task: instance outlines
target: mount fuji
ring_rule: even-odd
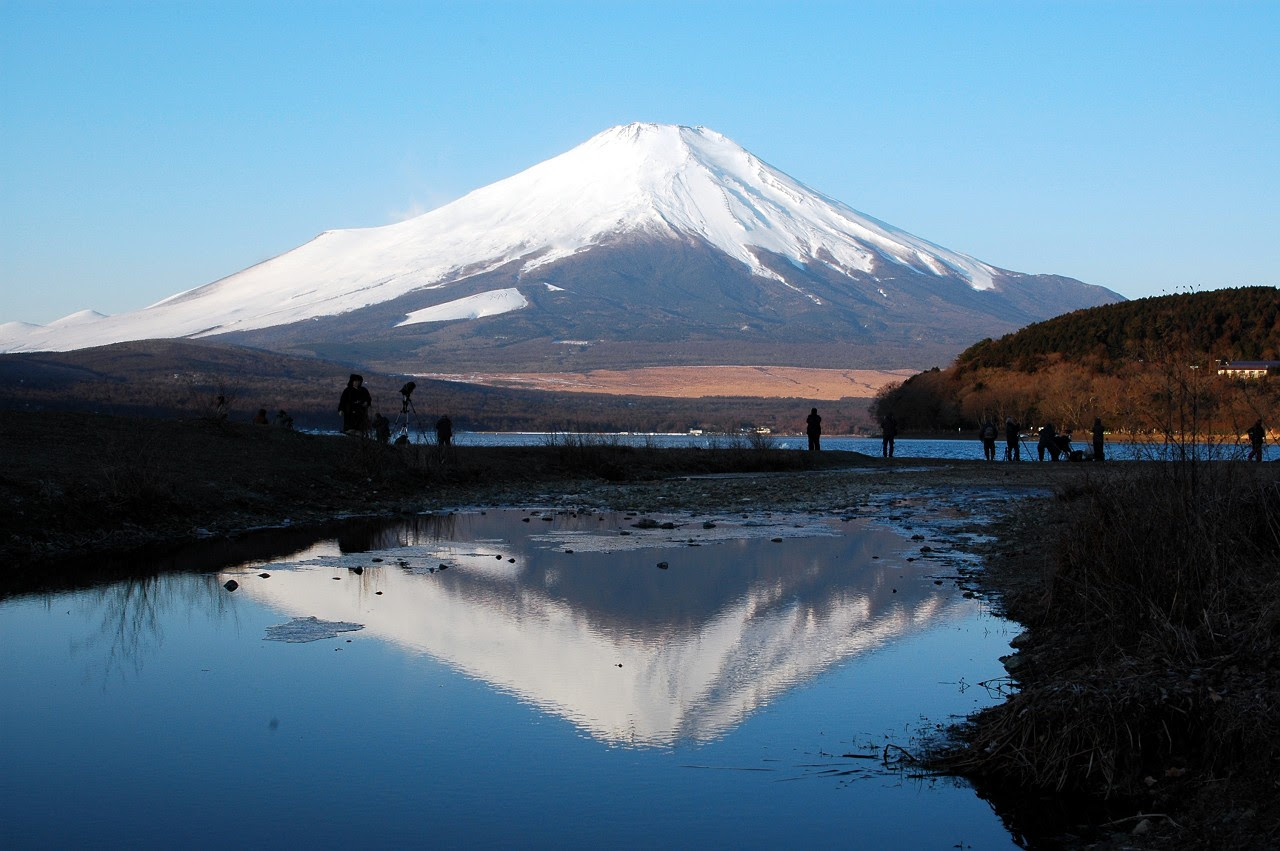
[[[202,338],[368,365],[390,371],[512,369],[527,371],[696,364],[752,364],[883,368],[925,366],[948,358],[972,342],[1068,311],[1123,299],[1114,292],[1060,276],[1019,274],[932,244],[826,197],[765,163],[719,133],[705,128],[637,123],[608,129],[571,150],[415,218],[382,227],[328,231],[296,249],[217,281],[170,297],[143,309],[105,317],[87,310],[46,325],[0,324],[0,351],[59,351],[148,338]]]

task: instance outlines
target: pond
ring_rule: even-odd
[[[903,848],[1014,847],[994,811],[962,781],[923,775],[902,758],[938,727],[1002,698],[981,684],[1004,676],[999,661],[1017,630],[963,590],[964,540],[946,507],[905,502],[841,516],[797,515],[638,516],[620,513],[488,510],[355,525],[269,558],[248,558],[214,571],[170,571],[73,590],[21,594],[0,601],[7,734],[0,742],[0,817],[7,847],[159,846],[770,847],[810,844]]]

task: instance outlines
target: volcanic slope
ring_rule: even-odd
[[[632,123],[610,129],[563,154],[416,218],[384,227],[332,231],[269,261],[131,313],[33,327],[16,323],[0,326],[0,347],[7,351],[62,350],[131,339],[201,337],[406,371],[483,369],[570,370],[685,364],[750,364],[856,367],[922,366],[949,358],[970,343],[1072,309],[1121,300],[1108,290],[1059,276],[1015,274],[927,242],[811,190],[711,129]]]

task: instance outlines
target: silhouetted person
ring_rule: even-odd
[[[391,422],[383,415],[379,413],[375,415],[372,423],[375,436],[379,443],[386,445],[390,442]]]
[[[894,453],[895,438],[898,430],[898,425],[896,419],[891,412],[882,421],[882,457],[893,457]]]
[[[1006,450],[1005,457],[1007,461],[1020,461],[1020,424],[1011,418],[1006,418],[1005,429]]]
[[[351,374],[347,386],[342,393],[338,409],[343,417],[343,431],[350,434],[364,435],[368,427],[368,411],[371,405],[371,397],[368,390],[363,387],[363,377],[357,374]]]
[[[280,409],[275,416],[275,424],[285,430],[292,430],[294,426],[294,419],[284,409]]]
[[[806,432],[808,439],[808,451],[816,451],[820,450],[821,423],[822,419],[818,413],[815,406],[806,419]]]
[[[994,461],[996,456],[996,442],[998,435],[998,430],[994,422],[989,419],[980,425],[979,435],[983,447],[984,459],[988,461]]]
[[[1251,446],[1250,452],[1247,460],[1261,462],[1263,459],[1263,448],[1266,432],[1259,418],[1247,431]]]
[[[446,414],[439,419],[436,424],[437,444],[440,446],[450,446],[453,432],[451,418]]]
[[[258,425],[268,425],[270,424],[265,407],[259,409],[259,410],[252,420],[253,424]]]
[[[1105,460],[1104,433],[1104,428],[1100,417],[1096,417],[1092,427],[1093,461],[1100,462]]]
[[[1047,451],[1051,456],[1053,460],[1057,460],[1059,452],[1057,445],[1057,439],[1056,429],[1052,423],[1043,425],[1039,431],[1039,439],[1037,448],[1038,456],[1038,460],[1043,461]]]

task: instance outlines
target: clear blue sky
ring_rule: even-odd
[[[46,322],[79,309],[126,311],[228,275],[335,228],[383,225],[429,209],[564,151],[610,126],[637,120],[710,126],[813,188],[925,239],[1014,271],[1066,274],[1135,297],[1197,288],[1280,283],[1280,2],[753,2],[270,2],[99,2],[0,0],[0,320]]]

